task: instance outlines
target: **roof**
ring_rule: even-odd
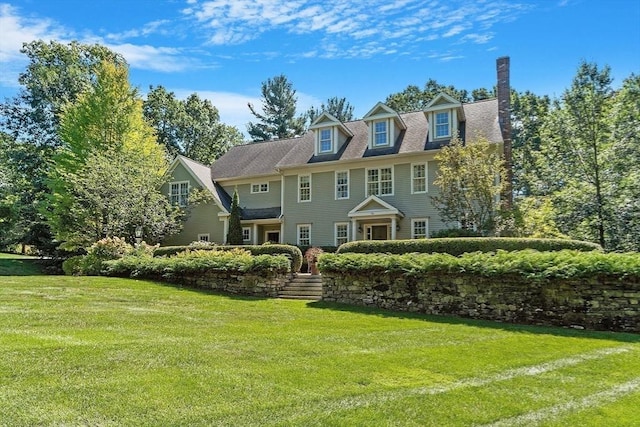
[[[353,134],[336,154],[314,156],[315,132],[308,132],[301,137],[246,144],[233,147],[210,167],[213,180],[258,176],[274,175],[281,169],[296,167],[328,161],[354,160],[393,154],[415,153],[438,149],[443,145],[428,140],[428,122],[424,111],[399,114],[400,119],[406,124],[406,129],[401,131],[393,147],[372,149],[368,149],[369,129],[365,120],[350,121],[342,124]],[[490,142],[501,143],[502,139],[498,119],[498,99],[492,99],[462,105],[466,120],[461,128],[462,137],[483,134]]]
[[[228,211],[230,207],[230,201],[227,203],[228,196],[221,186],[215,184],[211,179],[210,171],[210,167],[207,166],[181,155],[178,155],[172,165],[172,170],[179,163],[183,165],[188,172],[195,178],[199,185],[208,190],[212,195],[216,204],[224,211],[224,210]]]
[[[244,220],[273,219],[278,219],[281,213],[281,207],[277,207],[261,208],[241,208],[241,219]]]

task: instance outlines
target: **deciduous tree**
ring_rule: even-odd
[[[347,122],[353,120],[353,113],[354,107],[344,98],[333,97],[328,99],[326,103],[321,104],[320,108],[311,107],[306,114],[309,124],[311,123],[323,113],[326,112],[330,114],[342,122]]]

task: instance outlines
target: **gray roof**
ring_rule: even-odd
[[[206,189],[210,191],[217,205],[223,207],[228,211],[230,208],[230,198],[222,188],[211,180],[211,174],[210,167],[202,164],[179,154],[174,161],[175,162],[181,161],[182,163],[190,172]]]
[[[241,208],[241,219],[246,220],[271,219],[276,219],[280,216],[281,212],[281,207],[277,207],[261,208]]]
[[[252,176],[271,175],[277,173],[277,169],[300,166],[327,161],[350,160],[394,154],[421,152],[440,148],[442,144],[428,141],[428,122],[424,112],[418,111],[399,115],[406,125],[406,130],[401,132],[393,148],[368,150],[368,125],[362,120],[343,123],[353,134],[337,154],[331,155],[314,156],[315,135],[312,131],[298,138],[252,143],[233,147],[210,167],[212,180]],[[466,122],[460,127],[463,139],[480,134],[484,136],[491,142],[498,143],[503,142],[498,121],[498,103],[496,99],[491,99],[463,105]]]

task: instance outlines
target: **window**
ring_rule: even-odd
[[[411,224],[412,224],[411,237],[413,239],[423,239],[428,237],[428,219],[424,218],[418,219],[412,219]]]
[[[367,169],[367,196],[372,195],[393,195],[393,170],[392,166],[387,168],[373,169]]]
[[[339,171],[335,173],[336,191],[336,196],[335,194],[336,199],[349,199],[349,171]]]
[[[427,192],[427,163],[422,163],[418,164],[412,164],[412,182],[411,193],[423,193]]]
[[[332,131],[331,129],[320,129],[319,144],[319,153],[328,153],[333,152]]]
[[[265,183],[261,183],[251,184],[251,193],[264,193],[269,192],[269,183],[267,182]]]
[[[189,181],[183,181],[181,182],[174,182],[170,184],[170,200],[171,204],[176,205],[183,207],[187,206],[188,202]]]
[[[449,116],[449,112],[440,112],[435,114],[436,119],[435,132],[435,137],[438,138],[446,137],[450,136]]]
[[[335,246],[339,246],[344,243],[348,242],[348,223],[335,223],[334,235],[335,239]]]
[[[309,224],[298,224],[297,227],[297,245],[300,246],[310,246],[310,235],[311,225]]]
[[[243,242],[247,242],[251,241],[251,228],[249,227],[243,227],[242,230],[242,238]]]
[[[374,147],[383,146],[389,145],[388,144],[387,121],[379,121],[374,123]]]
[[[298,202],[306,202],[311,201],[311,175],[298,175]]]
[[[198,241],[203,242],[209,242],[210,240],[210,236],[207,232],[207,234],[198,234]]]

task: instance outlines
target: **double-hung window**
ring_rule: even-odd
[[[310,242],[311,224],[297,224],[297,246],[310,246]]]
[[[243,227],[242,230],[242,238],[243,242],[247,242],[251,241],[251,228],[249,227]]]
[[[188,202],[189,181],[183,181],[181,182],[174,182],[170,183],[170,200],[171,204],[183,207],[187,206]]]
[[[449,112],[439,112],[435,114],[435,133],[436,138],[441,138],[450,136],[450,116]]]
[[[412,164],[412,174],[411,193],[427,193],[427,163],[420,163],[418,164]]]
[[[428,237],[428,220],[425,218],[421,218],[417,219],[412,219],[411,224],[412,224],[411,235],[411,239],[423,239]]]
[[[307,202],[311,201],[311,175],[298,175],[298,202]]]
[[[387,121],[387,120],[374,122],[374,128],[373,143],[374,147],[385,146],[389,144],[388,139],[388,132]]]
[[[342,199],[349,199],[349,171],[338,171],[335,173],[336,191],[335,197],[337,200]]]
[[[374,195],[380,196],[381,195],[393,195],[393,167],[386,167],[388,168],[370,169],[367,170],[367,196]]]
[[[344,243],[348,242],[348,232],[349,224],[347,223],[335,223],[334,235],[335,237],[335,246],[339,246],[343,244]]]
[[[319,153],[329,153],[333,152],[333,148],[332,131],[331,129],[321,129],[319,136]]]

